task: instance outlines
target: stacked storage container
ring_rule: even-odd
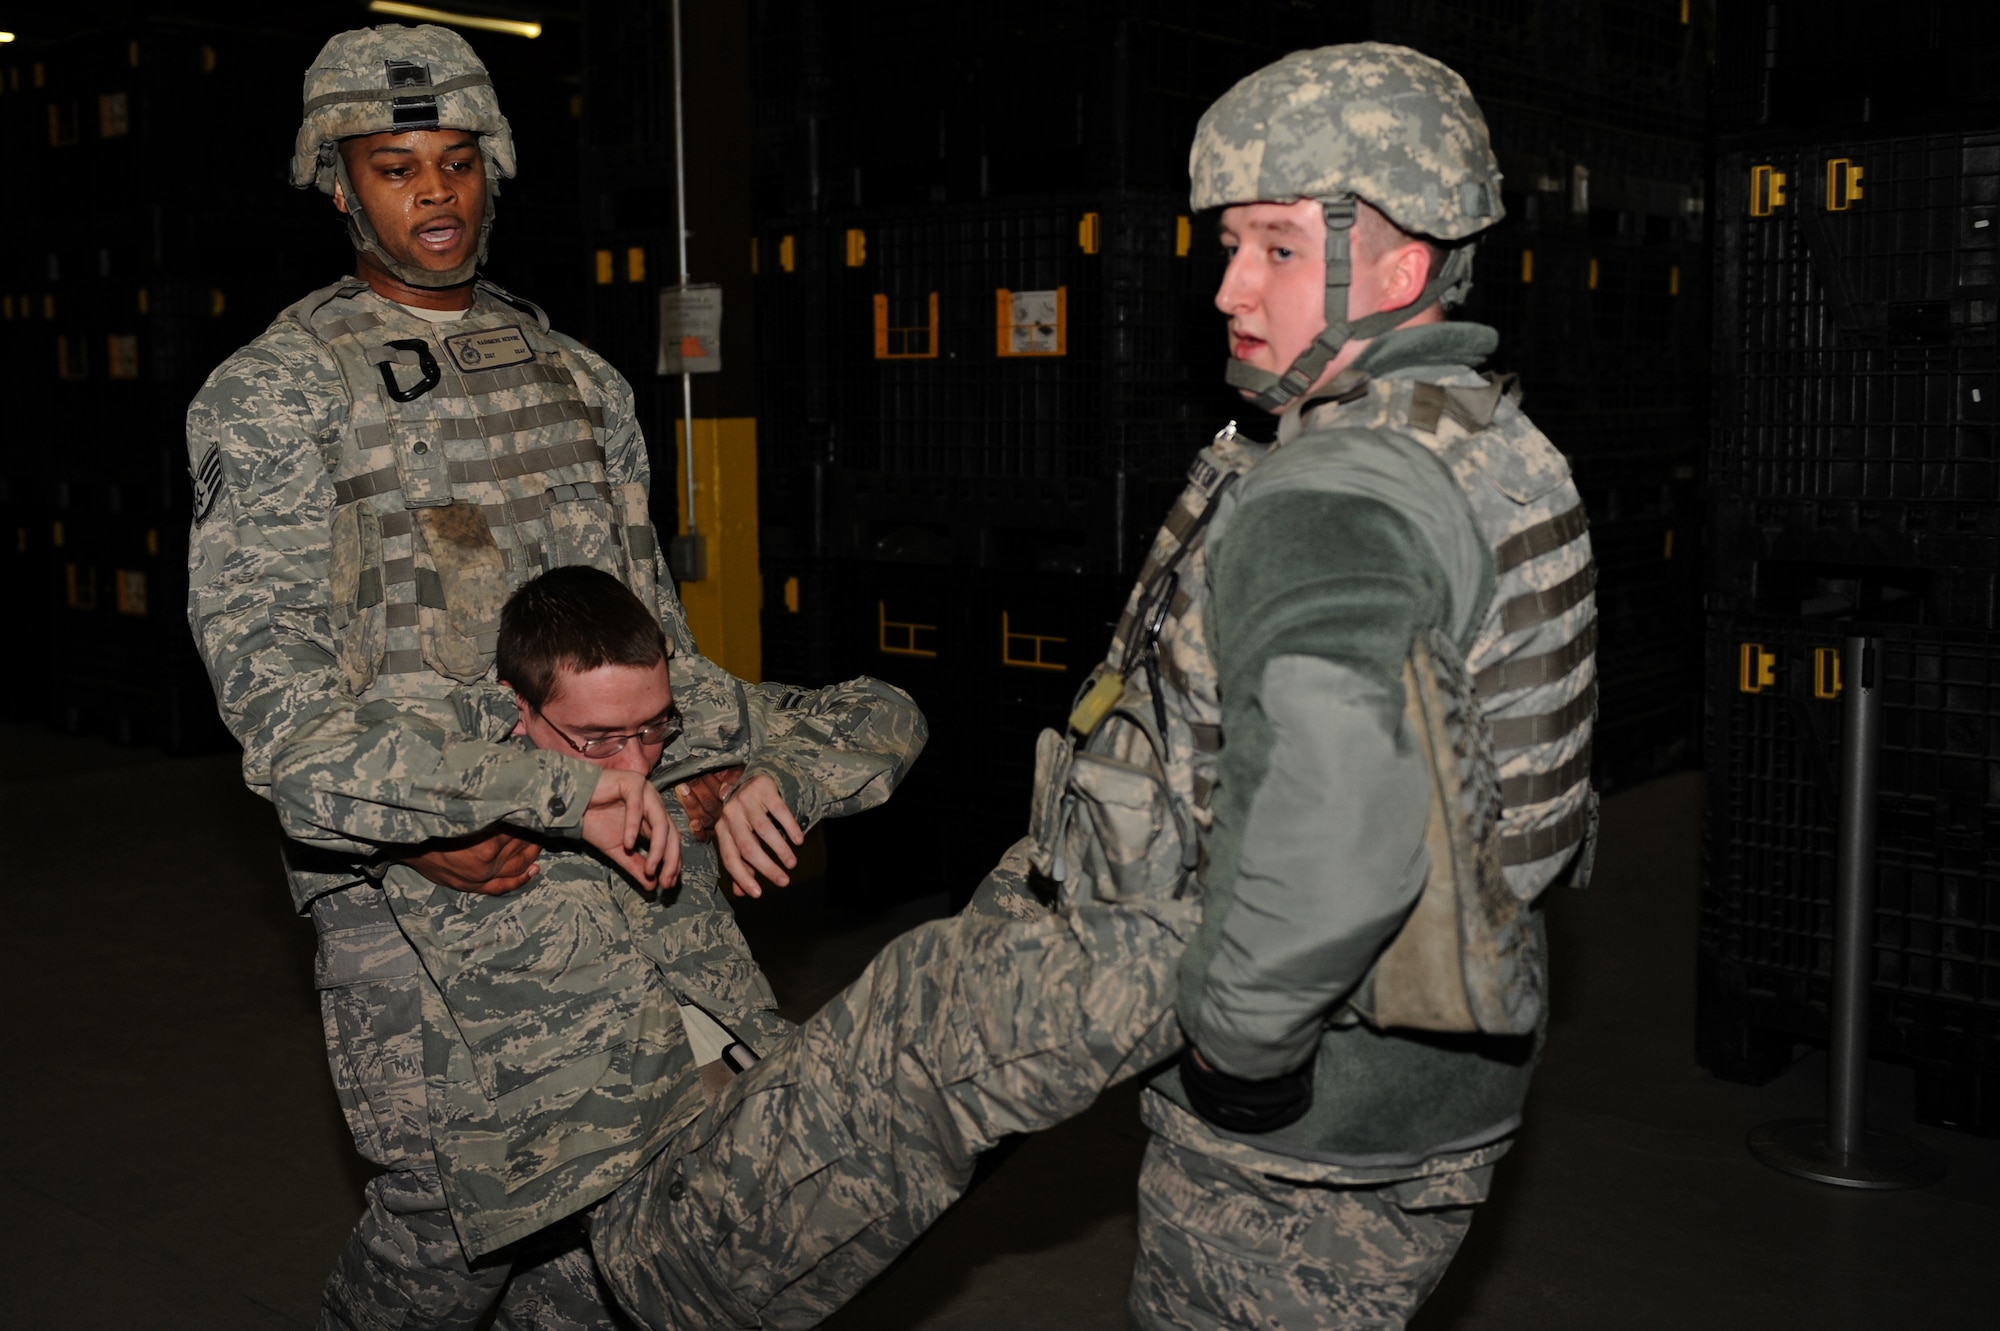
[[[1717,169],[1719,268],[1708,627],[1708,818],[1700,961],[1700,1057],[1720,1075],[1759,1081],[1788,1062],[1796,1041],[1824,1038],[1827,1026],[1841,683],[1833,666],[1844,635],[1885,639],[1878,896],[1873,924],[1872,1049],[1915,1065],[1920,1118],[2000,1135],[2000,620],[1995,620],[2000,528],[1995,456],[1996,331],[2000,321],[2000,106],[1907,97],[1899,51],[1885,51],[1878,66],[1823,67],[1814,46],[1786,46],[1778,25],[1760,79],[1747,72],[1725,81],[1745,119],[1723,142]],[[1980,39],[1943,24],[1911,23],[1943,64],[1950,46]],[[1830,105],[1824,95],[1834,72],[1847,96]]]
[[[274,61],[271,40],[166,24],[141,25],[0,56],[0,117],[13,191],[6,211],[0,321],[10,372],[8,451],[0,467],[0,503],[7,507],[7,590],[23,649],[10,655],[7,697],[21,715],[183,749],[224,742],[185,624],[185,546],[191,496],[181,418],[206,370],[265,323],[281,302],[255,298],[309,253],[286,214],[191,183],[216,174],[221,156],[232,179],[277,177],[291,133],[282,113],[269,125],[244,124],[244,106],[288,107],[303,56]]]
[[[1487,112],[1504,169],[1508,220],[1482,247],[1468,317],[1496,324],[1503,341],[1494,369],[1522,372],[1528,410],[1575,463],[1599,550],[1604,672],[1599,777],[1606,785],[1648,777],[1691,757],[1700,699],[1698,485],[1707,366],[1704,111],[1707,25],[1701,6],[1598,3],[1581,23],[1538,6],[1367,6],[1289,1],[1248,6],[1018,3],[969,9],[878,6],[852,17],[807,0],[756,6],[753,83],[766,674],[785,679],[872,673],[912,689],[934,722],[924,773],[880,820],[906,819],[908,845],[966,889],[1024,825],[1033,733],[1061,722],[1084,675],[1101,655],[1140,556],[1194,454],[1227,419],[1264,434],[1271,423],[1224,387],[1213,219],[1188,216],[1185,156],[1198,115],[1237,79],[1290,50],[1370,38],[1407,42],[1462,69]]]

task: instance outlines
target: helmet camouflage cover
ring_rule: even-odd
[[[1280,378],[1232,361],[1231,382],[1259,392],[1258,403],[1274,410],[1307,388],[1347,339],[1376,336],[1434,302],[1457,303],[1470,288],[1471,238],[1501,220],[1500,175],[1483,116],[1463,79],[1445,65],[1414,50],[1381,43],[1361,43],[1292,53],[1240,81],[1202,115],[1190,154],[1191,205],[1198,210],[1259,202],[1290,203],[1310,199],[1323,203],[1328,223],[1327,332]],[[1404,231],[1434,241],[1447,253],[1413,306],[1347,322],[1348,242],[1356,200],[1374,207]]]
[[[348,210],[350,234],[357,248],[371,252],[402,280],[426,287],[455,285],[469,279],[484,256],[499,181],[517,173],[514,141],[486,68],[463,37],[443,27],[386,25],[340,33],[328,41],[305,74],[303,120],[297,136],[289,175],[295,188],[316,187],[330,194],[338,182],[349,200],[356,197],[337,146],[344,138],[388,132],[455,128],[476,133],[487,176],[487,211],[481,223],[478,253],[457,271],[434,273],[401,265],[383,252],[365,215],[357,205]]]

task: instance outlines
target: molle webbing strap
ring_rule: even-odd
[[[1188,727],[1190,731],[1193,745],[1200,752],[1212,754],[1221,752],[1223,737],[1220,725],[1198,722],[1190,722]]]
[[[1514,658],[1479,672],[1474,678],[1475,690],[1484,698],[1491,699],[1516,690],[1553,683],[1575,670],[1594,650],[1597,638],[1597,620],[1593,617],[1584,630],[1564,646],[1540,655]]]
[[[525,475],[549,471],[562,467],[584,464],[602,465],[604,458],[601,446],[593,438],[558,443],[516,454],[509,454],[495,458],[449,463],[452,482],[460,484],[513,479]],[[552,420],[575,419],[576,413],[552,414]],[[578,406],[573,403],[550,403],[549,407]]]
[[[1579,503],[1558,515],[1509,537],[1496,549],[1496,574],[1504,574],[1532,559],[1557,549],[1584,535],[1589,524],[1583,505]]]
[[[420,674],[433,675],[437,674],[424,662],[421,650],[391,650],[384,653],[377,677],[385,675]]]
[[[1501,612],[1503,631],[1510,634],[1555,619],[1582,601],[1594,589],[1596,572],[1593,561],[1556,587],[1515,597],[1506,603]]]
[[[538,406],[467,418],[451,418],[405,423],[401,428],[408,430],[422,429],[433,440],[466,440],[492,437],[569,419],[587,419],[593,427],[603,427],[602,409],[568,399],[539,405],[548,408],[568,408],[544,420],[530,419]],[[366,450],[395,443],[394,428],[386,423],[361,427],[353,432],[357,447]]]
[[[1581,694],[1554,712],[1523,717],[1494,719],[1489,723],[1496,751],[1504,753],[1558,740],[1573,731],[1594,715],[1597,697],[1596,683],[1594,679]]]
[[[1142,592],[1122,615],[1112,637],[1113,647],[1122,649],[1121,674],[1136,665],[1133,631],[1138,628],[1137,614],[1151,610],[1161,580],[1176,570],[1213,517],[1221,497],[1239,473],[1219,471],[1204,477],[1201,473],[1206,461],[1200,457],[1190,469],[1191,487],[1202,486],[1207,500],[1198,511],[1186,502],[1189,493],[1185,490],[1163,525],[1176,544],[1170,556],[1163,562],[1150,553],[1141,570],[1138,582]],[[1180,599],[1186,594],[1176,589],[1176,605],[1170,605],[1170,613],[1181,614],[1191,602]]]
[[[1413,385],[1410,410],[1410,422],[1420,433],[1435,434],[1441,417],[1449,417],[1471,435],[1488,428],[1505,390],[1504,385],[1490,379],[1480,387],[1420,383]]]
[[[557,444],[495,459],[448,463],[448,474],[453,483],[501,480],[583,463],[603,464],[604,459],[601,447],[594,438]],[[336,500],[340,505],[398,489],[401,483],[396,468],[392,466],[334,483]],[[452,436],[455,431],[431,428],[474,425],[478,422],[443,421],[427,423],[425,429],[439,436]],[[471,435],[458,437],[484,437],[475,429]],[[362,434],[382,427],[367,427]]]
[[[405,629],[418,627],[420,621],[419,608],[415,602],[398,602],[385,608],[385,626],[393,629],[400,628]]]
[[[1552,800],[1566,792],[1588,777],[1591,765],[1591,748],[1587,745],[1555,770],[1541,773],[1527,773],[1502,780],[1502,794],[1504,806],[1509,809],[1515,809]]]
[[[491,80],[485,72],[462,75],[437,84],[411,83],[393,88],[330,92],[309,100],[304,105],[303,114],[308,117],[316,110],[332,105],[389,102],[414,98],[433,98],[473,86],[490,85]]]
[[[545,492],[522,497],[505,503],[481,505],[490,527],[495,530],[537,520],[545,512],[547,500]],[[383,515],[380,519],[381,534],[386,539],[409,535],[415,526],[411,510],[401,509]]]
[[[571,376],[565,368],[545,362],[537,361],[495,369],[464,373],[460,378],[469,397],[518,388],[535,383],[565,383],[571,381]]]
[[[372,313],[363,313],[314,325],[314,331],[324,341],[331,341],[341,337],[364,333],[382,325],[384,320]]]
[[[1579,805],[1555,824],[1529,832],[1503,836],[1500,847],[1502,864],[1509,867],[1536,862],[1557,854],[1580,841],[1587,830],[1591,810],[1587,802]]]

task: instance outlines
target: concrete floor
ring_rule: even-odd
[[[0,1056],[10,1071],[0,1104],[1,1326],[9,1328],[280,1328],[312,1325],[318,1285],[351,1220],[364,1170],[352,1154],[328,1088],[308,974],[310,935],[284,903],[269,811],[240,787],[232,758],[182,759],[0,724],[0,783],[11,853],[0,867],[11,927],[0,935]],[[1610,799],[1597,888],[1553,903],[1556,1014],[1522,1137],[1452,1272],[1417,1324],[1423,1331],[1600,1328],[1990,1328],[2000,1323],[2000,1279],[1986,1263],[2000,1246],[2000,1143],[1911,1124],[1909,1077],[1886,1064],[1873,1068],[1874,1121],[1925,1141],[1950,1159],[1946,1181],[1920,1192],[1869,1194],[1825,1188],[1768,1172],[1744,1152],[1745,1131],[1766,1119],[1819,1112],[1825,1063],[1814,1054],[1764,1089],[1714,1082],[1691,1058],[1700,781],[1678,775]],[[830,1324],[844,1331],[1118,1328],[1132,1241],[1132,1179],[1144,1142],[1127,1092],[1067,1125],[1021,1144],[908,1257]],[[811,887],[746,912],[746,924],[789,1011],[807,1011],[856,970],[887,936],[943,906],[941,896],[874,918],[832,909]]]

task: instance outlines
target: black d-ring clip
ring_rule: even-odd
[[[422,339],[399,339],[387,342],[387,347],[398,350],[412,351],[417,354],[422,377],[412,388],[404,389],[398,386],[390,361],[377,363],[388,394],[397,403],[406,403],[414,400],[436,387],[441,381],[441,373],[426,341]]]

